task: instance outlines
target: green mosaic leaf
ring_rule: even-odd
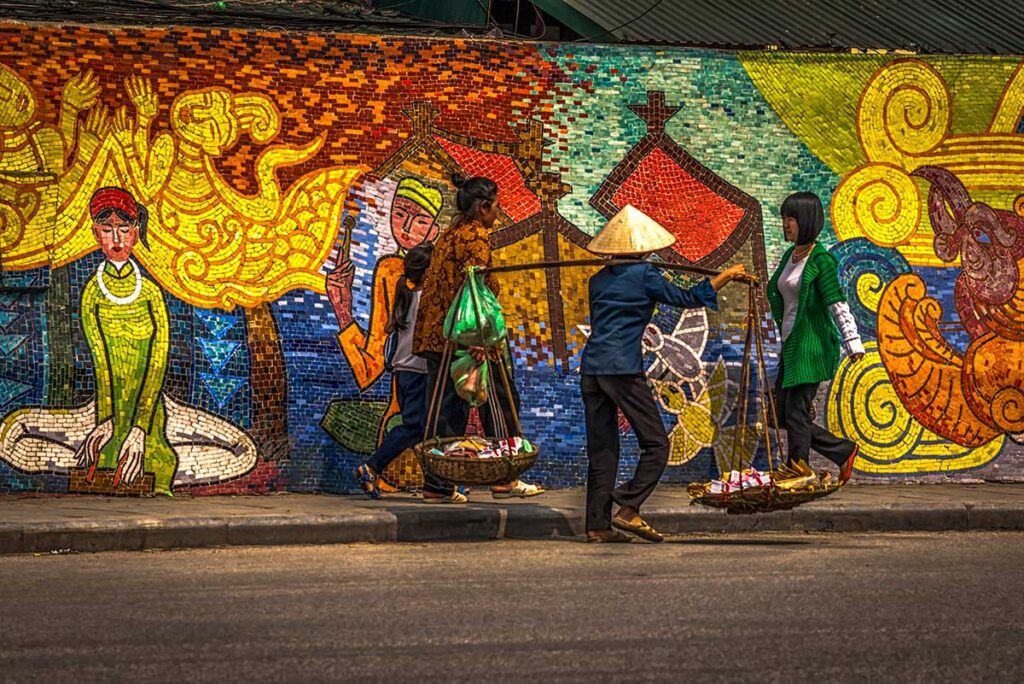
[[[321,421],[321,427],[346,450],[359,454],[371,454],[377,449],[377,432],[380,421],[387,408],[387,402],[356,400],[334,400],[330,404]]]

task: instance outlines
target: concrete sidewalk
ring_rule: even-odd
[[[396,494],[376,503],[358,495],[344,496],[292,494],[131,499],[84,496],[0,496],[0,553],[165,549],[210,546],[372,542],[571,538],[583,533],[584,490],[557,490],[529,500],[494,501],[485,487],[473,491],[468,506],[428,506],[410,494]],[[850,485],[833,495],[788,511],[754,515],[733,515],[692,505],[683,487],[662,485],[644,508],[645,515],[657,529],[667,534],[771,531],[953,531],[1001,529],[1024,530],[1024,484]]]

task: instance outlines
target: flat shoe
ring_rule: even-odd
[[[378,474],[376,481],[376,488],[382,493],[392,494],[400,492],[398,485],[382,475]]]
[[[628,535],[616,531],[612,534],[599,536],[587,536],[586,539],[587,543],[632,543],[632,538]]]
[[[615,528],[635,535],[641,538],[655,543],[664,541],[664,537],[660,534],[644,520],[642,518],[636,523],[629,522],[617,517],[612,520],[611,526]]]
[[[859,453],[859,447],[855,446],[853,451],[847,460],[842,466],[839,474],[838,483],[841,486],[845,484],[851,477],[854,463]]]
[[[377,476],[370,467],[364,464],[353,470],[353,474],[361,488],[368,498],[376,500],[381,498],[380,492],[376,484]]]

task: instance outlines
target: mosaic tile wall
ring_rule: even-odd
[[[128,30],[0,24],[0,261],[0,490],[121,494],[354,490],[351,472],[402,419],[392,380],[384,362],[385,324],[404,252],[444,230],[454,215],[452,172],[496,179],[503,209],[490,240],[496,264],[585,258],[588,238],[626,202],[655,217],[679,239],[658,259],[712,270],[739,262],[766,280],[786,250],[777,208],[792,191],[813,190],[829,208],[822,240],[832,252],[869,353],[859,362],[841,361],[835,381],[819,390],[819,419],[863,446],[855,469],[861,479],[1023,479],[1024,473],[1024,72],[1020,59],[759,53],[186,29]],[[733,450],[759,460],[756,401],[743,428],[739,397],[748,296],[743,286],[728,287],[717,312],[660,310],[644,338],[648,374],[672,439],[670,482],[706,479],[728,466]],[[586,281],[594,269],[575,268],[500,275],[525,434],[543,450],[527,478],[551,486],[579,485],[586,469],[578,360],[587,335]],[[423,476],[408,451],[387,472],[401,486],[418,487]],[[772,321],[764,316],[768,372],[775,370],[777,341]],[[636,441],[623,429],[623,472],[636,462]]]

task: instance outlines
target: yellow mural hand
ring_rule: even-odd
[[[62,96],[62,105],[77,110],[90,109],[98,100],[100,92],[100,83],[92,71],[86,71],[77,75],[68,80],[63,89]]]
[[[103,139],[109,134],[112,124],[109,112],[105,106],[101,105],[90,110],[81,126],[77,155],[80,160],[86,160],[91,159],[99,148]]]
[[[124,80],[125,91],[136,109],[140,122],[154,119],[158,113],[158,99],[149,80],[136,76],[130,76]]]
[[[110,122],[110,132],[119,143],[126,144],[130,142],[133,129],[132,122],[126,107],[123,105],[114,112]]]
[[[74,146],[77,121],[78,114],[83,110],[92,108],[98,101],[100,92],[100,86],[98,80],[90,70],[69,79],[63,89],[59,125],[59,134],[63,144],[65,155],[69,153]]]

